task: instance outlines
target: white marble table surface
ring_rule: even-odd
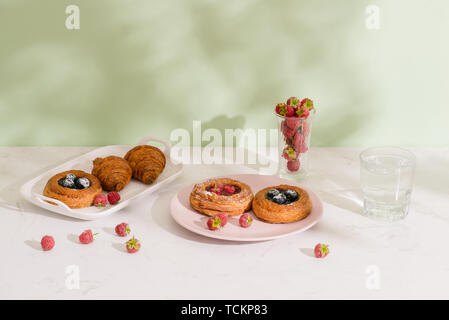
[[[335,298],[376,299],[449,298],[449,255],[447,247],[449,236],[449,148],[412,149],[417,156],[417,168],[410,212],[405,220],[392,223],[376,222],[361,215],[359,187],[359,149],[339,148],[312,148],[310,153],[311,175],[305,183],[321,197],[324,203],[324,217],[318,224],[306,232],[273,241],[253,243],[239,243],[219,241],[194,234],[175,223],[169,212],[169,200],[183,186],[213,176],[235,173],[254,173],[254,169],[237,165],[186,165],[180,178],[155,194],[140,199],[123,210],[102,220],[88,222],[64,217],[34,206],[22,200],[17,190],[24,182],[40,173],[92,149],[83,147],[0,147],[0,240],[2,253],[0,259],[0,298],[5,299],[284,299],[320,299]],[[123,239],[113,235],[113,226],[126,220],[143,245],[139,253],[132,255],[124,252]],[[323,260],[311,257],[311,249],[317,242],[330,243],[331,254]],[[100,233],[94,243],[87,246],[77,243],[77,235],[88,228]],[[56,246],[52,251],[42,252],[39,239],[46,234],[55,236]],[[72,265],[79,271],[79,289],[70,285],[76,272]]]

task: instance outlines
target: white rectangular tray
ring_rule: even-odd
[[[54,175],[63,171],[76,169],[91,173],[93,165],[93,160],[98,157],[105,157],[110,155],[114,155],[122,157],[132,148],[131,146],[119,145],[107,146],[99,148],[80,156],[50,170],[27,182],[21,187],[20,192],[25,199],[33,204],[53,212],[67,216],[84,220],[94,220],[105,217],[127,206],[132,200],[155,191],[161,187],[177,178],[182,173],[182,164],[174,164],[170,158],[170,145],[169,141],[152,137],[147,137],[139,141],[138,145],[146,144],[151,141],[159,142],[165,145],[164,153],[166,157],[166,165],[164,170],[153,184],[147,185],[134,179],[120,192],[121,201],[115,205],[108,205],[105,207],[98,207],[92,206],[79,209],[72,209],[62,202],[54,199],[48,198],[42,195],[43,190],[48,180]],[[45,200],[49,200],[58,205],[51,205]]]

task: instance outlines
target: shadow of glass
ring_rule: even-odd
[[[363,215],[363,203],[359,193],[351,190],[338,191],[328,192],[320,190],[317,190],[317,192],[323,201],[345,210],[361,215]]]

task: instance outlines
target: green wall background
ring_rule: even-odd
[[[449,146],[449,46],[447,38],[449,27],[449,2],[445,0],[420,1],[400,0],[379,1],[347,0],[280,1],[258,0],[163,0],[157,1],[139,0],[0,0],[0,145],[85,145],[134,144],[143,136],[152,135],[169,138],[171,131],[177,128],[192,130],[192,120],[203,120],[203,127],[226,128],[274,128],[276,124],[272,111],[275,105],[292,95],[312,97],[317,109],[312,138],[313,146],[367,146],[388,144],[407,146]],[[74,3],[80,7],[81,30],[67,30],[65,26],[65,7]],[[366,7],[372,4],[380,8],[380,30],[366,29]]]

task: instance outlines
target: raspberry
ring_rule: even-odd
[[[54,247],[55,243],[54,238],[52,236],[46,235],[41,239],[41,244],[42,248],[44,251],[48,251],[52,249]]]
[[[294,106],[283,104],[285,103],[279,103],[276,107],[276,113],[282,116],[289,117],[293,116],[295,112],[295,110]]]
[[[310,114],[310,110],[307,107],[303,106],[299,106],[296,110],[295,112],[298,117],[302,119],[306,119],[309,115]]]
[[[128,224],[126,223],[120,223],[122,224],[118,224],[115,228],[116,233],[120,236],[122,237],[126,236],[130,233],[130,229]]]
[[[275,108],[276,113],[281,115],[287,111],[286,108],[287,107],[285,103],[278,103]]]
[[[220,189],[220,191],[223,191],[224,187],[224,185],[222,184],[216,184],[216,187]]]
[[[290,128],[291,129],[297,131],[300,126],[300,120],[296,118],[289,118],[291,119],[286,119],[286,126]]]
[[[293,148],[298,152],[301,147],[301,145],[305,144],[305,139],[303,134],[299,132],[297,132],[294,137],[293,140]]]
[[[239,219],[239,223],[241,227],[245,228],[249,227],[252,223],[253,219],[251,217],[248,213],[245,213],[241,215]]]
[[[216,184],[209,190],[212,192],[218,195],[222,195],[221,194],[223,190],[223,189],[222,185],[218,185]]]
[[[296,106],[298,106],[300,103],[299,99],[296,97],[290,97],[287,101],[287,105]]]
[[[283,134],[286,138],[290,138],[294,136],[296,132],[296,131],[287,126],[284,126],[282,132]]]
[[[302,132],[305,138],[306,137],[309,135],[310,131],[310,124],[307,122],[303,122],[302,127]]]
[[[221,227],[225,226],[228,220],[228,217],[226,213],[218,213],[216,216],[222,221],[220,225]]]
[[[113,205],[119,202],[120,200],[120,196],[118,192],[112,191],[113,192],[109,192],[107,196],[108,200],[111,205]]]
[[[308,151],[308,147],[306,143],[304,142],[305,143],[301,144],[298,150],[299,153],[304,153]]]
[[[307,98],[306,98],[302,100],[300,104],[301,106],[305,106],[308,110],[312,110],[313,108],[313,101],[311,99]]]
[[[315,247],[314,250],[315,256],[318,258],[322,258],[326,257],[329,253],[329,245],[325,244],[318,243]]]
[[[106,195],[105,195],[101,193],[96,196],[94,200],[94,205],[97,207],[103,207],[107,205],[108,201]]]
[[[141,245],[140,241],[133,236],[130,240],[126,242],[126,248],[129,253],[134,253],[140,250],[141,246]]]
[[[224,192],[228,194],[232,194],[231,195],[235,193],[235,187],[232,185],[225,185],[223,189]]]
[[[287,118],[285,121],[284,119],[281,123],[280,127],[280,131],[283,132],[285,128],[286,126],[287,128],[286,121],[287,123]]]
[[[92,232],[89,228],[88,230],[86,230],[82,233],[80,234],[79,239],[80,243],[84,244],[88,244],[94,241],[94,236],[98,234],[99,233],[92,234]]]
[[[300,164],[299,160],[291,160],[287,162],[287,169],[292,172],[295,172],[299,170]]]
[[[305,139],[305,137],[303,133],[297,132],[293,140],[293,148],[296,150],[297,154],[300,153],[304,153],[308,151],[308,148],[307,143]]]
[[[208,228],[213,231],[220,229],[223,226],[221,225],[225,222],[218,216],[220,215],[214,215],[208,219],[207,224]]]
[[[293,117],[295,113],[295,111],[296,111],[294,107],[290,105],[287,105],[285,115],[285,117]]]
[[[285,147],[283,151],[283,157],[287,160],[289,160],[296,159],[297,155],[297,152],[291,147]]]

